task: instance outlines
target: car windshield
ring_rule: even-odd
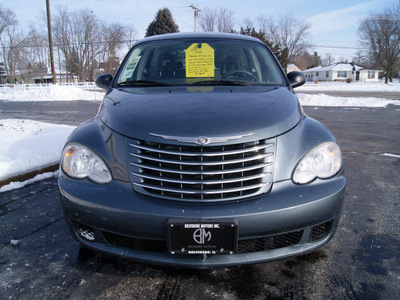
[[[282,73],[274,59],[266,47],[257,42],[222,39],[176,39],[141,43],[134,47],[125,61],[116,81],[118,87],[137,86],[165,86],[184,85],[188,86],[201,85],[281,85],[285,83]]]

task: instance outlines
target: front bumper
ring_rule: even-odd
[[[62,174],[59,180],[60,195],[67,221],[73,234],[78,241],[87,247],[145,262],[198,268],[236,265],[262,262],[305,253],[317,249],[326,243],[333,237],[340,217],[346,181],[341,174],[328,180],[319,180],[307,185],[295,185],[290,180],[274,183],[269,193],[245,200],[215,203],[193,203],[164,200],[142,195],[133,191],[130,183],[115,180],[107,185],[98,185],[86,180],[79,181],[71,179]],[[236,220],[238,224],[238,241],[242,249],[241,253],[226,255],[201,256],[195,255],[173,255],[166,252],[167,223],[170,219],[221,220],[228,218]],[[93,239],[77,233],[87,229],[95,234]],[[258,243],[258,247],[248,247],[249,243]]]

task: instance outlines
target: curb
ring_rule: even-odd
[[[8,184],[12,182],[22,182],[32,178],[39,174],[40,174],[48,172],[54,172],[58,170],[59,168],[59,163],[53,165],[37,170],[11,177],[0,181],[0,187],[1,187]]]

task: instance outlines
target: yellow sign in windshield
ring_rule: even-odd
[[[186,49],[185,57],[186,69],[186,77],[214,77],[214,49],[206,43],[193,43],[190,47]]]

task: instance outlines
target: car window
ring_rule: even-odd
[[[283,85],[284,81],[282,74],[276,62],[266,47],[256,42],[246,41],[209,39],[190,40],[181,39],[173,40],[157,41],[139,44],[133,49],[125,61],[116,81],[119,86],[156,85],[196,85],[209,84],[270,85]]]

